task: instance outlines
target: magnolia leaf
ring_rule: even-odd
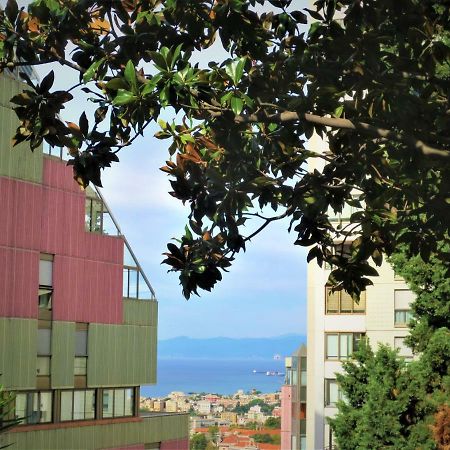
[[[116,106],[121,106],[129,104],[134,102],[138,99],[137,98],[133,93],[124,89],[119,89],[117,94],[112,103]]]
[[[238,97],[234,96],[231,99],[231,108],[235,115],[239,115],[241,113],[244,104],[242,99]]]
[[[137,81],[135,67],[132,61],[130,60],[129,60],[126,65],[124,72],[124,75],[126,80],[130,85],[132,89],[132,91],[136,93],[137,89]]]

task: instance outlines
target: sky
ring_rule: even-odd
[[[102,173],[103,187],[102,193],[115,216],[156,292],[159,305],[159,319],[158,330],[159,340],[180,336],[203,338],[220,336],[235,337],[269,337],[291,333],[306,334],[306,250],[293,245],[294,235],[287,232],[289,221],[274,222],[248,244],[246,252],[238,254],[230,272],[223,275],[223,280],[210,292],[200,291],[201,297],[192,297],[188,302],[183,298],[176,273],[166,273],[169,266],[161,265],[166,245],[172,238],[182,236],[190,209],[169,195],[170,187],[168,176],[159,170],[168,158],[167,148],[171,140],[157,140],[152,136],[158,129],[156,124],[130,146],[119,153],[120,162]],[[84,98],[79,97],[76,102],[72,101],[62,115],[63,120],[77,121],[83,110],[93,111],[95,107]],[[62,89],[75,79],[69,71],[59,65],[54,65],[56,79],[54,89]],[[223,50],[216,46],[197,59],[202,63],[211,58],[218,60],[223,56]],[[37,68],[41,77],[47,73],[49,66]],[[256,228],[257,224],[248,225],[248,234]]]

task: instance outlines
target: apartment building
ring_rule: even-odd
[[[95,190],[81,191],[73,179],[71,170],[59,157],[45,154],[42,147],[31,152],[26,144],[12,150],[10,142],[18,123],[8,100],[24,88],[21,82],[5,74],[0,77],[0,267],[0,386],[15,394],[14,414],[22,423],[3,437],[1,444],[10,444],[12,449],[171,449],[188,449],[188,417],[183,414],[139,414],[140,385],[156,383],[156,358],[158,305],[152,288],[102,196]]]
[[[307,349],[304,344],[296,350],[292,356],[285,358],[285,371],[286,375],[285,382],[281,389],[281,450],[307,450],[306,435],[307,383]]]
[[[307,357],[308,361],[307,382],[307,440],[306,449],[311,450],[336,449],[331,430],[326,419],[337,414],[336,403],[342,396],[336,381],[336,374],[342,371],[341,362],[349,358],[362,338],[368,338],[372,347],[376,349],[379,343],[384,343],[398,349],[400,355],[406,358],[412,358],[411,350],[403,344],[408,332],[407,324],[410,317],[410,304],[415,298],[403,279],[397,276],[386,261],[377,270],[380,276],[372,278],[373,284],[362,295],[359,303],[354,302],[347,292],[332,292],[327,282],[331,267],[319,267],[314,260],[308,266],[307,283],[308,287],[307,294]],[[327,151],[326,144],[315,135],[311,140],[315,150]],[[348,208],[332,219],[344,223],[349,220],[352,211]],[[336,244],[339,251],[346,251],[346,247]]]

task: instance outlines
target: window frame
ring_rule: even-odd
[[[336,407],[338,401],[344,400],[343,399],[343,395],[339,385],[336,379],[334,378],[325,378],[324,381],[324,406],[327,407]],[[336,384],[337,390],[337,401],[335,402],[331,402],[330,387],[332,383]]]
[[[14,417],[19,420],[22,419],[18,425],[21,426],[46,424],[54,422],[55,408],[55,398],[54,391],[46,389],[42,390],[24,391],[15,391],[14,410]],[[39,406],[37,412],[40,416],[41,412],[41,394],[50,394],[50,421],[36,421],[30,422],[29,419],[28,412],[32,410],[31,416],[35,411],[32,412],[34,401],[34,395],[37,395],[37,403]],[[18,417],[16,414],[17,409],[16,404],[18,394],[19,395],[26,395],[25,408],[25,417]],[[30,397],[32,404],[30,408],[29,401]]]
[[[121,418],[134,417],[136,408],[136,387],[121,387],[119,388],[109,387],[107,388],[103,388],[101,392],[101,419],[110,419]],[[111,406],[112,415],[104,418],[104,408],[103,397],[105,391],[112,391],[112,408]],[[115,415],[116,407],[116,391],[121,390],[125,391],[124,392],[123,403],[123,409],[124,415]],[[132,397],[131,414],[125,414],[126,408],[126,398],[127,400],[126,391],[129,390],[132,392]]]
[[[52,311],[53,292],[54,290],[53,284],[54,280],[54,256],[51,254],[41,253],[39,261],[39,269],[38,278],[39,282],[38,295],[38,311]],[[46,262],[51,264],[50,271],[50,280],[44,280],[46,281],[50,281],[51,284],[41,283],[42,279],[41,274],[41,263]],[[41,306],[40,297],[43,296],[49,296],[45,306]]]
[[[367,300],[366,291],[361,291],[360,302],[364,301],[364,310],[355,310],[355,305],[359,306],[352,298],[352,306],[351,311],[346,310],[342,312],[342,294],[347,292],[342,290],[331,293],[332,287],[330,286],[325,286],[325,315],[366,315],[367,304]],[[335,312],[331,311],[331,313],[328,308],[328,303],[330,295],[338,294],[338,310]]]
[[[394,309],[394,327],[399,328],[408,328],[410,323],[413,318],[412,310],[410,309]],[[397,313],[404,313],[405,315],[405,321],[403,322],[397,321]]]
[[[344,361],[352,358],[352,354],[357,350],[360,340],[367,337],[365,332],[341,332],[343,331],[335,332],[331,331],[329,332],[325,332],[325,361]],[[338,336],[337,357],[329,357],[328,352],[328,336]],[[350,352],[347,345],[347,349],[348,355],[345,356],[341,355],[341,336],[347,336],[351,335],[352,348]]]
[[[92,389],[64,389],[60,391],[59,402],[59,420],[61,423],[74,422],[79,422],[83,421],[96,420],[97,414],[98,390],[94,388]],[[74,419],[75,392],[84,392],[84,408],[83,412],[85,417],[81,419]],[[72,398],[71,407],[71,419],[62,419],[62,401],[63,393],[71,393],[71,400]],[[88,391],[94,393],[94,400],[93,417],[86,418],[86,394]]]

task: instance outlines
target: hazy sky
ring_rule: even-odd
[[[168,157],[167,148],[170,142],[152,138],[157,127],[149,127],[144,138],[135,141],[132,147],[124,149],[119,153],[120,163],[103,172],[104,195],[156,292],[159,303],[159,338],[164,339],[177,336],[204,337],[224,336],[235,337],[263,337],[291,333],[306,334],[306,251],[292,244],[295,238],[287,233],[288,222],[275,222],[249,244],[246,253],[239,254],[229,273],[225,273],[223,281],[210,293],[202,293],[200,298],[194,297],[187,301],[182,296],[176,273],[167,274],[168,266],[160,264],[167,244],[172,237],[178,237],[182,235],[189,211],[189,206],[183,207],[181,203],[169,195],[170,186],[167,175],[159,170]],[[69,109],[63,112],[63,119],[77,121],[83,110],[92,110],[92,105],[81,99],[70,104]],[[57,64],[55,88],[64,88],[70,80],[68,71]],[[207,56],[218,60],[222,52],[217,48],[209,51]],[[44,74],[44,67],[39,67],[39,73]],[[249,225],[248,235],[255,226]]]

